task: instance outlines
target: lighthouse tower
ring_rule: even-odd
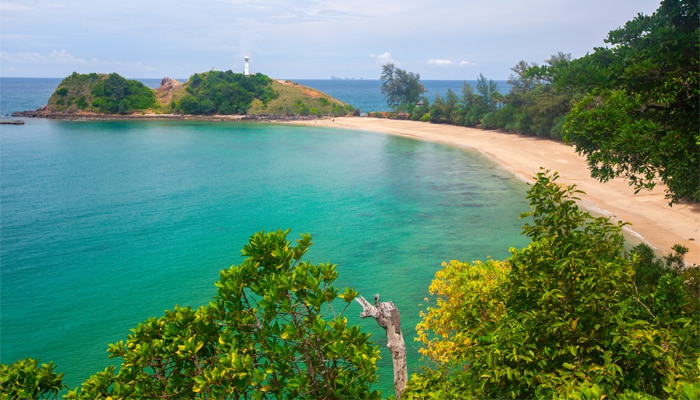
[[[245,76],[249,76],[250,74],[249,65],[249,61],[250,57],[249,56],[245,56],[244,58],[245,62],[244,69],[244,74]]]

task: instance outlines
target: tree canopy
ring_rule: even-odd
[[[658,178],[668,186],[667,196],[673,203],[683,198],[700,202],[700,82],[697,77],[700,72],[700,17],[698,2],[693,0],[665,0],[651,17],[640,14],[623,27],[610,32],[606,41],[611,46],[597,49],[592,53],[574,62],[573,71],[557,79],[561,85],[564,78],[577,89],[586,89],[585,96],[575,104],[567,119],[564,138],[575,145],[578,152],[586,156],[593,176],[603,181],[619,176],[625,177],[636,190],[653,187]]]
[[[259,73],[250,76],[230,71],[211,71],[192,75],[186,86],[187,94],[174,105],[174,109],[178,112],[197,115],[226,114],[245,114],[250,107],[254,99],[259,99],[265,103],[275,98],[277,94],[271,86],[272,80],[264,74]]]
[[[651,189],[659,182],[666,184],[666,195],[672,204],[682,201],[700,201],[700,70],[700,7],[695,0],[664,0],[651,16],[640,14],[620,28],[611,31],[605,40],[607,46],[594,49],[591,54],[572,60],[570,54],[559,52],[540,65],[521,61],[514,66],[509,81],[511,92],[503,96],[480,74],[475,90],[465,81],[461,98],[450,90],[444,99],[438,95],[430,106],[425,98],[423,107],[404,107],[410,114],[410,119],[503,130],[564,140],[586,157],[592,177],[604,182],[617,177],[625,178],[635,190]],[[410,92],[394,82],[417,80],[419,76],[394,68],[393,63],[382,67],[383,92],[392,107],[409,104],[399,95]]]
[[[425,88],[420,82],[420,75],[409,72],[396,67],[392,62],[383,66],[381,75],[382,85],[381,90],[386,99],[388,105],[394,109],[403,108],[412,108],[420,99],[421,94],[425,93]]]
[[[594,217],[578,208],[575,186],[561,186],[556,181],[559,175],[542,171],[529,193],[531,208],[523,232],[533,241],[524,249],[511,249],[511,257],[503,261],[451,262],[438,272],[430,289],[435,298],[422,314],[423,320],[418,326],[418,337],[424,346],[421,351],[435,366],[411,378],[406,398],[568,398],[599,398],[603,395],[626,398],[659,397],[696,398],[700,392],[699,311],[697,307],[699,276],[697,269],[683,269],[678,262],[679,253],[669,259],[668,268],[645,263],[637,253],[625,254],[620,223],[614,224],[604,217]],[[646,268],[658,269],[657,280],[643,287],[634,275]]]
[[[560,186],[557,174],[541,171],[528,194],[530,209],[522,231],[532,240],[524,249],[512,249],[509,259],[445,263],[430,287],[431,295],[416,331],[429,366],[411,377],[402,399],[527,398],[663,398],[696,399],[700,394],[700,271],[684,267],[682,246],[660,261],[649,248],[642,246],[626,252],[620,224],[578,209],[575,186]],[[199,308],[177,307],[138,325],[126,339],[108,346],[108,354],[120,363],[95,374],[64,397],[71,399],[141,398],[378,398],[380,394],[372,389],[380,350],[358,326],[350,325],[342,312],[358,294],[348,287],[343,292],[331,286],[338,275],[333,264],[313,264],[302,259],[311,245],[311,237],[304,235],[293,244],[286,239],[289,231],[257,232],[243,249],[244,262],[220,272],[216,295],[209,304]],[[64,387],[54,365],[28,359],[0,367],[0,398],[55,398]]]
[[[245,258],[242,264],[221,271],[217,287],[218,293],[208,305],[199,308],[177,307],[139,324],[126,339],[108,346],[109,357],[122,360],[118,367],[111,366],[97,373],[66,395],[68,399],[148,398],[153,399],[227,398],[244,399],[297,398],[379,398],[379,393],[370,388],[374,381],[379,350],[357,326],[350,325],[342,313],[357,295],[352,289],[338,290],[331,285],[338,276],[334,264],[313,264],[302,259],[312,243],[310,235],[303,235],[293,244],[286,239],[289,231],[257,232],[241,252]],[[39,367],[35,359],[2,366],[0,381],[0,398],[25,397],[55,397],[62,388],[61,375],[55,373],[53,363]]]
[[[75,72],[63,80],[49,99],[49,104],[53,110],[66,112],[85,111],[112,114],[124,114],[148,109],[157,105],[154,92],[137,80],[129,80],[116,73],[106,74],[79,74]]]

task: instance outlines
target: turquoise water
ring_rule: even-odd
[[[0,137],[0,361],[7,364],[25,356],[55,361],[71,388],[107,365],[106,344],[125,338],[131,327],[176,305],[205,305],[214,294],[219,270],[241,262],[240,250],[251,234],[263,229],[292,228],[291,239],[310,231],[315,243],[307,257],[313,261],[338,263],[338,287],[351,286],[369,298],[378,292],[400,308],[412,367],[418,359],[413,330],[429,283],[443,261],[507,257],[509,246],[524,246],[518,214],[527,209],[524,185],[479,155],[441,145],[367,132],[265,124],[132,121],[128,122],[73,122],[28,119],[25,126],[1,126]],[[372,320],[359,320],[360,305],[352,304],[348,317],[371,333],[383,351],[379,389],[392,388],[391,362],[384,346],[383,332]]]

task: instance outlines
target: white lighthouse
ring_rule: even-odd
[[[249,76],[250,74],[249,65],[249,61],[250,57],[248,56],[244,56],[245,63],[244,66],[244,74],[245,76]]]

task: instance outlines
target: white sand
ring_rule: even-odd
[[[664,186],[659,184],[653,191],[643,191],[635,195],[633,190],[622,178],[602,183],[591,178],[584,157],[577,154],[573,148],[556,141],[512,134],[455,126],[406,121],[360,117],[345,117],[330,119],[294,122],[300,124],[371,131],[414,138],[479,151],[521,179],[531,182],[541,166],[560,174],[559,183],[575,184],[587,194],[581,196],[581,205],[590,211],[630,223],[625,230],[641,239],[662,254],[668,254],[674,244],[680,244],[690,249],[685,258],[688,263],[700,264],[700,205],[677,204],[670,207],[664,196]]]

